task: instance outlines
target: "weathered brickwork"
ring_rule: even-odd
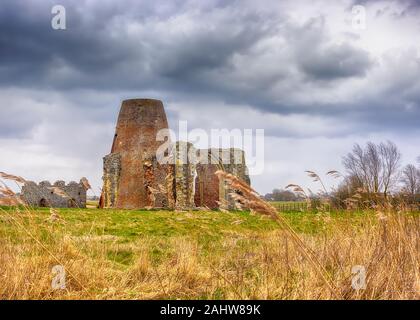
[[[110,189],[104,186],[100,203],[101,207],[110,207],[130,209],[150,207],[166,207],[168,202],[166,196],[154,193],[154,190],[158,190],[160,184],[164,185],[167,172],[166,168],[157,163],[156,158],[156,151],[162,142],[155,139],[159,130],[168,128],[168,124],[162,102],[158,100],[148,99],[133,99],[123,101],[117,122],[116,131],[110,155],[119,154],[120,159],[119,176],[112,179],[118,182],[115,188]],[[104,173],[104,184],[109,184],[107,172],[111,172],[113,168],[108,168],[105,162]],[[104,201],[107,199],[113,199],[113,201]]]
[[[232,148],[230,149],[203,149],[199,150],[199,154],[197,166],[197,174],[195,188],[195,205],[201,207],[206,207],[212,209],[221,207],[227,209],[234,209],[235,205],[233,200],[229,195],[230,193],[235,191],[227,189],[225,181],[219,181],[218,177],[215,175],[215,171],[222,170],[235,175],[250,185],[250,180],[245,161],[245,153],[241,150]]]
[[[146,207],[157,208],[169,208],[169,203],[167,195],[168,190],[165,189],[166,181],[168,173],[168,166],[160,164],[157,160],[155,156],[149,158],[149,160],[145,160],[143,164],[143,170],[144,174],[143,183],[143,187],[146,191],[146,199],[147,197]]]
[[[215,174],[216,170],[223,170],[236,175],[248,183],[250,182],[245,162],[244,151],[236,149],[220,149],[196,150],[191,143],[183,142],[167,143],[173,147],[168,151],[168,155],[173,161],[163,165],[157,161],[156,152],[163,142],[155,138],[160,129],[168,129],[168,124],[162,102],[158,100],[146,99],[132,99],[123,101],[117,123],[116,131],[112,147],[111,153],[104,158],[103,187],[100,203],[101,208],[124,208],[128,209],[145,208],[170,208],[178,210],[187,210],[197,207],[217,208],[222,207],[229,209],[235,207],[229,196],[230,190],[226,190],[224,181],[219,181]]]
[[[31,181],[26,182],[22,188],[22,198],[28,205],[36,207],[72,208],[86,208],[86,197],[87,191],[81,179],[80,183],[74,182],[67,184],[63,181],[58,181],[53,184],[47,181],[44,181],[37,184]]]

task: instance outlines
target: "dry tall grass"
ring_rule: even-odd
[[[65,231],[57,232],[57,223],[65,223],[65,217],[57,215],[58,220],[35,223],[36,212],[26,206],[15,211],[1,210],[0,223],[9,225],[15,234],[0,234],[0,299],[161,299],[166,298],[195,299],[199,298],[224,299],[420,299],[420,216],[402,211],[397,212],[385,207],[366,217],[361,224],[346,223],[345,219],[336,220],[326,213],[318,214],[315,218],[324,220],[325,229],[313,234],[296,233],[275,209],[259,199],[257,194],[234,177],[219,172],[233,187],[243,192],[241,201],[254,210],[278,221],[279,229],[274,231],[226,234],[220,242],[213,244],[210,255],[206,253],[195,238],[187,236],[159,239],[145,236],[132,243],[121,243],[111,236],[84,235],[76,237]],[[63,265],[67,273],[66,290],[53,290],[51,286],[51,268],[58,264]],[[133,252],[134,262],[125,267],[117,267],[109,258],[109,250]],[[367,273],[365,289],[355,290],[352,286],[352,268],[356,265],[365,266]],[[157,259],[154,254],[157,248],[165,248],[165,255]],[[179,213],[180,217],[187,217],[188,213]],[[347,212],[349,219],[353,213]]]

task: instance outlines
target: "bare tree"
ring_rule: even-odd
[[[414,165],[410,164],[406,166],[405,166],[402,172],[402,176],[401,180],[403,184],[403,190],[409,194],[414,199],[416,194],[420,192],[420,170],[417,169]]]
[[[365,188],[368,193],[377,193],[382,192],[386,197],[395,185],[397,181],[401,155],[397,147],[394,143],[388,141],[385,143],[376,144],[369,141],[363,149],[359,144],[355,144],[352,151],[343,157],[343,164],[349,175],[357,179],[359,184]]]
[[[398,180],[400,162],[401,158],[401,154],[398,149],[396,145],[390,141],[385,142],[387,143],[381,143],[379,146],[380,153],[382,161],[382,178],[381,178],[383,185],[383,192],[386,197],[391,188],[395,185]]]

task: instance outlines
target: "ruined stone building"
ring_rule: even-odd
[[[71,182],[67,184],[63,181],[57,181],[53,184],[47,181],[40,182],[39,184],[31,181],[27,181],[22,188],[21,193],[22,200],[30,206],[39,207],[71,208],[85,208],[86,206],[87,191],[81,179],[79,183],[75,182]]]
[[[198,207],[217,208],[222,205],[228,208],[233,208],[233,204],[230,198],[224,182],[219,180],[215,172],[221,169],[234,174],[249,184],[250,182],[246,165],[244,151],[237,149],[215,149],[201,150],[197,149],[189,142],[177,142],[165,141],[171,146],[165,156],[173,161],[164,163],[157,158],[157,152],[162,143],[156,137],[160,130],[168,129],[168,124],[162,101],[150,99],[132,99],[123,101],[117,123],[116,130],[110,154],[104,157],[103,186],[100,202],[100,208],[122,208],[127,209],[150,208],[167,208],[183,210]]]

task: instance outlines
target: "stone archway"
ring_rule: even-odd
[[[39,207],[44,207],[44,208],[49,206],[48,203],[48,201],[44,198],[42,198],[39,202]]]

